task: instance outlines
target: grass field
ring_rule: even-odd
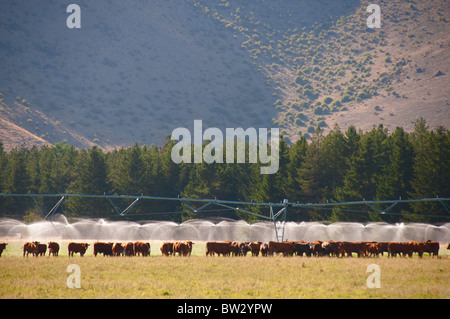
[[[202,253],[205,244],[200,243],[194,244],[193,256],[186,258],[178,257],[162,257],[157,250],[160,244],[152,243],[152,257],[92,257],[92,247],[88,248],[88,254],[83,257],[68,258],[64,245],[60,257],[23,258],[20,251],[21,243],[11,243],[0,259],[0,298],[276,298],[450,298],[450,257],[447,250],[441,248],[441,257],[437,258],[388,258],[318,258],[292,257],[286,258],[279,256],[270,258],[256,257],[205,257]],[[66,284],[67,279],[71,272],[67,272],[68,264],[78,264],[81,272],[81,288],[69,289]],[[377,264],[380,268],[381,288],[368,288],[366,282],[369,275],[366,268],[371,264]]]

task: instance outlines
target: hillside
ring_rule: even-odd
[[[81,8],[81,29],[67,29],[66,24],[66,2],[58,0],[39,2],[28,0],[5,0],[0,3],[0,136],[7,150],[20,145],[39,145],[64,141],[79,147],[98,145],[104,149],[134,144],[161,144],[174,128],[182,126],[192,128],[194,119],[202,119],[205,127],[279,127],[294,142],[300,134],[309,135],[318,125],[329,131],[336,123],[344,130],[349,124],[365,130],[382,123],[392,131],[397,125],[412,131],[414,121],[422,116],[431,127],[450,123],[449,90],[449,60],[450,30],[448,1],[408,1],[404,0],[380,1],[382,24],[380,29],[369,29],[366,24],[368,1],[328,0],[315,1],[259,0],[246,2],[218,0],[152,1],[76,1]]]

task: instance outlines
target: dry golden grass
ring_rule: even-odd
[[[187,258],[154,256],[145,258],[141,257],[95,257],[88,255],[81,257],[70,258],[63,256],[57,257],[24,258],[16,253],[11,257],[11,253],[0,258],[0,297],[5,298],[276,298],[450,298],[450,259],[448,255],[438,258],[411,258],[317,258],[295,257],[285,258],[280,256],[270,258],[256,257],[207,257],[199,255]],[[67,289],[66,282],[68,276],[67,267],[71,263],[79,265],[81,272],[81,288]],[[378,264],[381,270],[381,288],[367,289],[366,281],[369,274],[366,267],[370,264]],[[196,250],[201,253],[201,243]]]

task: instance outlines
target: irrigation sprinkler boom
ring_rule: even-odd
[[[287,198],[278,203],[256,202],[238,201],[214,199],[207,199],[176,197],[147,196],[141,195],[113,195],[65,194],[26,194],[0,193],[0,196],[12,197],[31,197],[41,210],[45,219],[51,218],[65,199],[70,197],[93,198],[104,198],[108,200],[118,214],[121,216],[126,216],[140,200],[156,200],[177,201],[181,203],[191,211],[197,213],[212,205],[218,206],[252,215],[262,219],[270,220],[274,223],[275,234],[278,241],[284,241],[285,227],[288,207],[297,208],[320,208],[334,206],[357,205],[365,205],[373,209],[375,213],[384,214],[388,214],[398,203],[425,202],[440,202],[450,216],[450,206],[446,203],[450,198],[431,198],[387,200],[338,202],[316,203],[295,203],[289,202]],[[55,197],[60,198],[48,213],[40,204],[36,197]],[[122,210],[114,201],[118,199],[132,199],[134,200],[129,206]],[[257,206],[269,209],[269,216],[251,211],[248,206],[253,207]],[[386,209],[379,209],[375,205],[391,204]],[[193,207],[193,203],[202,204],[197,208]]]

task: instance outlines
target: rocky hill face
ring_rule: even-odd
[[[204,127],[278,127],[293,142],[302,134],[309,135],[318,125],[325,130],[332,129],[336,123],[343,129],[350,125],[366,130],[381,123],[392,130],[399,125],[410,131],[416,118],[424,117],[430,126],[446,125],[450,122],[449,89],[449,1],[408,1],[404,0],[376,1],[381,10],[381,29],[367,28],[369,1],[327,0],[316,1],[264,0],[249,1],[201,0],[169,1],[165,0],[143,1],[76,1],[81,10],[81,29],[69,29],[66,24],[68,3],[58,0],[39,2],[28,0],[4,0],[0,4],[0,136],[6,148],[67,142],[79,147],[99,146],[105,149],[134,144],[161,144],[174,128],[182,126],[192,129],[194,119],[202,119]]]

